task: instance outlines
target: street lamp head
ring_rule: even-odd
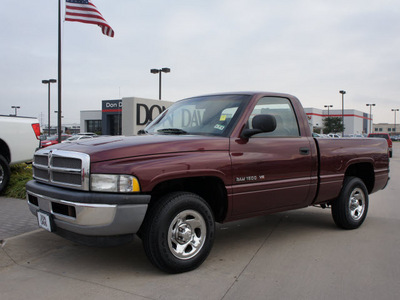
[[[50,79],[48,80],[42,80],[43,85],[44,84],[55,83],[58,81],[55,79]]]
[[[366,106],[375,106],[377,104],[366,104]]]
[[[399,111],[399,109],[391,109],[391,111]]]
[[[324,107],[328,107],[329,108],[334,106],[332,105],[324,105]]]
[[[341,90],[338,92],[342,94],[342,95],[346,94],[346,91],[342,90]]]
[[[151,69],[150,72],[154,74],[160,73],[161,72],[168,73],[172,70],[169,68],[163,68],[161,69]]]

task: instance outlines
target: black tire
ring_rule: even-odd
[[[8,163],[5,158],[1,155],[0,156],[0,194],[5,189],[9,181],[10,177],[10,169]]]
[[[179,273],[193,270],[203,263],[209,254],[213,245],[215,226],[213,214],[208,204],[202,198],[195,194],[186,192],[175,192],[165,196],[155,203],[146,216],[141,233],[143,245],[146,255],[153,264],[161,270],[170,273]]]
[[[392,158],[392,151],[389,151],[389,157]]]
[[[366,218],[369,204],[368,192],[365,185],[362,180],[356,177],[346,177],[344,181],[343,186],[341,192],[339,196],[332,204],[332,216],[335,223],[338,227],[345,229],[355,229],[361,226],[365,219]]]

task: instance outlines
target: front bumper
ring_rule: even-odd
[[[113,236],[131,234],[136,233],[139,229],[145,216],[150,199],[150,195],[103,193],[99,193],[79,191],[56,187],[40,183],[32,179],[26,184],[27,198],[30,211],[37,217],[38,210],[50,214],[54,225],[54,231],[65,231],[87,236]]]

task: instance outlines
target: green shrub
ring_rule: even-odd
[[[28,181],[32,179],[32,165],[23,163],[11,166],[11,175],[9,183],[6,189],[3,194],[3,196],[7,197],[25,199],[26,197],[26,192],[25,185]]]

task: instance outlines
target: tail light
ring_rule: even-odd
[[[32,127],[37,139],[39,140],[40,134],[40,124],[38,123],[34,123],[33,122]]]

